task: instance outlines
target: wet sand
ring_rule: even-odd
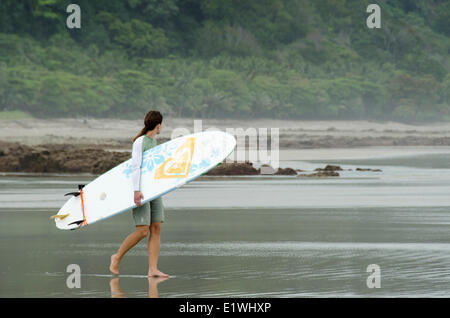
[[[448,297],[450,291],[449,214],[450,198],[448,194],[450,179],[449,154],[441,154],[433,159],[431,168],[429,158],[420,156],[408,157],[409,168],[403,164],[402,157],[378,159],[383,172],[345,171],[340,179],[305,179],[288,176],[266,177],[204,177],[164,196],[167,220],[163,226],[159,268],[173,277],[163,282],[146,278],[147,269],[146,241],[142,242],[128,253],[122,263],[118,281],[108,271],[109,259],[133,227],[132,215],[127,212],[77,231],[59,231],[49,218],[67,199],[62,195],[95,177],[87,175],[2,175],[0,179],[0,250],[3,256],[0,265],[0,297],[269,297]],[[81,289],[71,289],[65,284],[69,274],[66,270],[69,264],[78,264],[81,270]],[[381,289],[367,288],[367,266],[377,264],[381,269]],[[324,164],[290,159],[289,165],[311,169]],[[354,163],[340,162],[345,169],[364,164],[366,158]]]
[[[109,256],[119,247],[120,243],[132,229],[131,215],[123,214],[82,231],[59,232],[48,220],[49,211],[37,209],[28,210],[0,211],[0,225],[2,236],[0,248],[4,256],[0,266],[0,297],[114,297],[119,287],[123,297],[148,297],[151,290],[156,287],[158,297],[448,297],[450,282],[450,257],[447,230],[450,220],[446,208],[403,208],[301,209],[276,210],[242,209],[167,210],[167,223],[163,227],[159,266],[164,271],[172,275],[168,280],[160,282],[147,278],[147,249],[144,241],[129,252],[122,262],[118,281],[108,272]],[[381,289],[370,289],[366,286],[367,268],[371,263],[381,266]],[[65,284],[69,274],[66,270],[69,264],[78,264],[81,270],[80,288],[71,289]]]
[[[450,201],[450,146],[374,146],[354,147],[349,144],[347,148],[326,147],[305,149],[294,147],[283,149],[280,155],[280,166],[312,171],[327,164],[336,163],[344,169],[340,178],[316,179],[299,178],[295,176],[203,177],[165,196],[166,221],[163,227],[159,268],[173,277],[164,281],[147,279],[147,252],[144,240],[126,255],[121,266],[119,279],[115,279],[108,271],[110,256],[134,227],[131,214],[127,212],[77,231],[59,231],[50,218],[67,199],[62,195],[95,178],[93,174],[0,173],[0,250],[3,256],[0,265],[0,297],[371,297],[447,297],[450,293],[449,213]],[[20,122],[0,122],[0,139],[32,146],[43,144],[62,145],[74,144],[127,150],[140,122],[124,121],[101,121],[101,128],[92,120],[71,120],[37,121],[24,128]],[[294,139],[303,134],[325,138],[332,134],[346,140],[367,134],[371,137],[386,133],[396,140],[396,135],[414,140],[413,134],[427,137],[436,142],[448,138],[448,125],[412,126],[393,123],[343,122],[304,122],[279,122],[282,132],[292,128]],[[367,268],[372,263],[381,267],[381,289],[367,288]],[[69,274],[66,270],[71,263],[81,267],[81,288],[69,289],[66,283]],[[355,171],[355,167],[380,168],[381,172]],[[245,127],[256,122],[235,121],[232,125]],[[277,122],[259,121],[262,126],[275,127]]]
[[[200,119],[172,118],[164,118],[164,128],[162,133],[159,137],[161,141],[170,139],[174,130],[184,128],[193,133],[195,128],[202,130],[214,127],[221,130],[242,128],[243,130],[265,128],[269,133],[271,128],[279,128],[280,140],[280,148],[285,149],[330,148],[365,147],[374,146],[450,146],[450,123],[434,123],[417,125],[392,122],[346,121],[315,121],[253,120],[206,119],[195,125],[194,120]],[[114,149],[129,149],[132,139],[143,126],[142,120],[93,119],[89,118],[73,119],[36,119],[0,120],[0,141],[17,142],[26,145],[34,145],[45,144],[88,145]]]

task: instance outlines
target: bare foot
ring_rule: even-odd
[[[168,277],[170,276],[158,270],[152,270],[154,271],[149,270],[148,275],[148,277]]]
[[[118,272],[119,265],[119,261],[117,259],[116,254],[113,254],[111,257],[111,263],[109,269],[114,275],[119,275],[119,270]]]

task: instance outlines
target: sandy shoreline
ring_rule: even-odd
[[[261,120],[246,121],[236,120],[203,120],[168,118],[164,123],[164,130],[158,137],[158,143],[164,142],[175,136],[176,131],[179,135],[214,128],[232,132],[237,138],[239,133],[263,130],[267,129],[269,139],[271,135],[271,129],[275,128],[279,129],[279,138],[280,160],[323,160],[342,158],[393,156],[428,154],[436,152],[450,152],[450,125],[446,123],[422,125],[410,125],[392,122],[380,123],[365,121],[295,121]],[[56,119],[48,120],[38,119],[0,120],[0,171],[7,172],[89,173],[100,174],[130,158],[132,139],[142,127],[141,120],[85,119]],[[259,173],[253,168],[249,169],[245,166],[226,166],[227,170],[215,169],[221,175],[234,174],[243,175]],[[238,150],[242,151],[243,139],[238,138]],[[276,150],[269,142],[267,147],[269,151]]]
[[[197,119],[194,127],[194,119],[168,118],[164,120],[164,129],[159,137],[161,141],[168,140],[174,131],[194,132],[196,130],[205,130],[212,127],[223,130],[232,129],[246,131],[266,129],[269,137],[272,128],[279,128],[279,149],[346,148],[380,146],[450,146],[450,123],[440,123],[417,125],[388,122],[352,121],[315,121],[267,120],[263,119],[253,120],[208,119],[204,120]],[[0,120],[0,141],[16,142],[22,144],[31,146],[45,144],[73,144],[98,146],[99,148],[130,149],[131,145],[131,140],[143,126],[142,120],[96,119],[88,118],[84,119],[62,118],[60,119],[38,119]]]

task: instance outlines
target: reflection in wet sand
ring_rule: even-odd
[[[148,287],[148,297],[151,298],[159,298],[158,288],[158,284],[164,281],[170,279],[166,277],[148,277],[149,286]],[[121,290],[119,282],[119,277],[115,277],[110,280],[111,297],[114,298],[127,298],[128,296]]]
[[[162,282],[170,278],[166,277],[150,277],[148,278],[149,284],[148,297],[151,298],[157,298],[159,297],[157,285]]]
[[[111,296],[113,298],[126,298],[126,296],[120,288],[119,282],[119,278],[117,277],[113,277],[110,282]]]

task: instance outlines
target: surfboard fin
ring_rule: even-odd
[[[64,196],[71,195],[75,196],[76,197],[80,195],[80,192],[79,191],[77,192],[71,192],[64,194]],[[82,184],[79,184],[78,187],[79,190],[80,190],[86,185]]]
[[[65,194],[64,195],[64,196],[71,195],[75,196],[75,197],[80,195],[80,193],[78,192],[70,192]]]
[[[83,221],[83,220],[78,220],[80,221],[76,221],[69,224],[67,225],[77,224],[75,225],[79,225],[84,222]]]
[[[66,214],[63,214],[50,216],[50,219],[62,220],[66,218],[66,217],[70,215],[70,213]]]

